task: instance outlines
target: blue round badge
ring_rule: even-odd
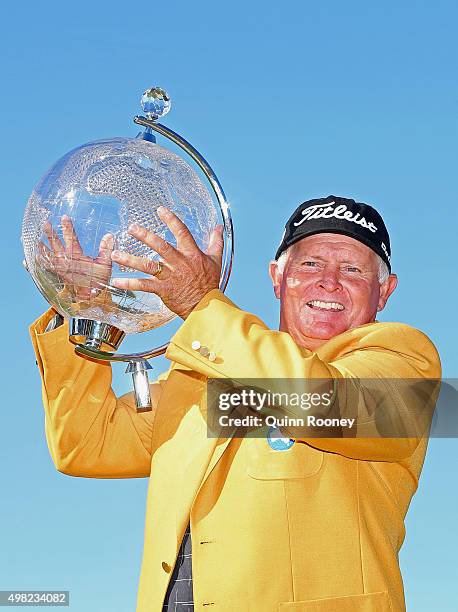
[[[269,428],[267,435],[267,440],[269,445],[273,450],[280,451],[286,451],[290,449],[293,445],[295,441],[293,439],[289,438],[282,437],[281,431],[276,427],[273,426]]]

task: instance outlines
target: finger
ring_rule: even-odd
[[[38,249],[41,255],[50,256],[51,254],[51,250],[41,241],[40,240],[37,244]]]
[[[134,223],[129,226],[128,232],[133,236],[151,248],[160,255],[164,261],[167,261],[171,264],[176,263],[181,259],[181,254],[169,243],[153,232],[149,231],[145,228]]]
[[[212,232],[207,250],[207,254],[221,267],[222,261],[224,247],[223,230],[223,225],[218,225]]]
[[[113,252],[114,246],[114,236],[110,233],[106,233],[101,239],[99,247],[99,252],[95,262],[102,263],[111,264],[111,257]]]
[[[158,272],[158,261],[139,256],[135,256],[122,251],[116,250],[111,255],[112,260],[121,265],[155,276]],[[161,276],[164,272],[166,265],[163,261],[161,268],[162,269]]]
[[[62,255],[66,255],[62,244],[57,234],[49,221],[44,224],[44,231],[52,250],[55,254]]]
[[[60,285],[61,281],[65,282],[66,277],[61,268],[60,263],[59,256],[49,249],[43,242],[39,241],[38,244],[39,258],[38,263],[41,268],[54,275],[56,275]]]
[[[184,252],[195,251],[198,247],[189,229],[176,215],[164,206],[160,206],[157,210],[159,217],[167,226],[175,237],[177,243],[177,247],[179,250]]]
[[[39,241],[37,245],[39,254],[42,260],[41,264],[50,264],[52,261],[52,252],[43,242]]]
[[[83,255],[83,251],[80,244],[74,229],[73,224],[69,216],[63,215],[61,219],[63,237],[67,254],[72,256],[75,255]]]
[[[125,289],[131,291],[140,291],[152,293],[159,295],[160,287],[160,283],[159,279],[153,278],[147,279],[123,278],[115,278],[111,280],[111,285],[116,288],[121,289]]]

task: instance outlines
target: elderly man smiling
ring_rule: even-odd
[[[387,411],[404,420],[412,408],[412,396],[399,396],[388,383],[382,404],[371,405],[359,394],[334,402],[340,414],[352,413],[364,434],[314,437],[306,428],[279,447],[271,437],[208,437],[206,395],[208,379],[277,379],[350,381],[406,379],[440,379],[440,361],[432,342],[420,331],[401,323],[382,323],[375,320],[396,287],[397,277],[391,273],[389,237],[381,216],[371,206],[332,196],[303,203],[290,217],[270,272],[276,297],[280,300],[280,331],[270,330],[261,320],[237,307],[218,290],[223,239],[220,226],[213,233],[207,254],[199,250],[183,222],[164,208],[158,212],[177,240],[174,247],[141,227],[131,227],[131,233],[163,257],[159,266],[141,258],[105,249],[106,279],[111,275],[110,259],[149,273],[149,279],[113,279],[112,286],[157,293],[184,321],[167,348],[172,367],[151,386],[153,412],[137,413],[132,392],[117,399],[111,388],[111,367],[77,357],[68,338],[68,323],[52,329],[56,314],[51,308],[30,327],[42,380],[48,444],[57,469],[69,475],[101,478],[150,477],[145,533],[145,544],[137,607],[138,612],[201,609],[225,611],[397,612],[405,609],[398,555],[404,536],[404,517],[417,486],[426,450],[426,438],[420,435],[382,436],[379,430]],[[68,254],[76,238],[63,235]]]

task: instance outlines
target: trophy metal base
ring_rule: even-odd
[[[69,339],[75,344],[83,345],[89,348],[99,349],[104,343],[117,351],[126,333],[111,325],[93,320],[71,317],[69,323]]]
[[[71,318],[69,322],[69,338],[73,343],[77,345],[76,352],[81,355],[87,358],[103,358],[104,351],[100,349],[103,343],[117,350],[126,334],[114,326],[97,321],[79,318]],[[126,373],[132,373],[135,400],[136,404],[137,412],[144,412],[152,410],[151,398],[149,389],[148,372],[152,367],[145,359],[137,357],[130,357]],[[107,352],[104,357],[113,360],[113,355]],[[93,350],[94,354],[90,355]]]

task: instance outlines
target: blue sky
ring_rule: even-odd
[[[399,286],[379,320],[404,321],[428,333],[442,356],[444,376],[458,378],[456,233],[457,211],[456,151],[458,100],[456,33],[458,7],[452,0],[370,3],[361,1],[283,2],[175,2],[132,5],[81,0],[76,4],[49,2],[29,4],[6,2],[0,26],[0,54],[4,88],[0,100],[3,152],[0,168],[5,226],[1,247],[9,299],[3,301],[2,432],[0,483],[2,488],[0,571],[0,589],[70,589],[73,611],[134,610],[142,547],[146,480],[107,481],[70,478],[54,471],[44,440],[40,382],[26,328],[47,306],[21,266],[20,226],[25,205],[35,183],[54,161],[74,146],[104,137],[135,135],[138,130],[131,122],[143,90],[154,83],[166,88],[174,106],[165,123],[191,141],[211,161],[231,201],[236,233],[236,259],[227,295],[275,328],[279,314],[266,271],[289,213],[304,199],[335,194],[370,202],[382,212],[391,235],[394,271],[399,275]],[[406,539],[401,556],[408,608],[417,612],[454,610],[458,573],[456,561],[457,440],[432,440],[419,487],[408,514]],[[114,388],[119,395],[130,389],[130,379],[116,365]],[[134,339],[130,345],[146,348],[157,343],[155,335]],[[166,363],[152,363],[160,371]]]

